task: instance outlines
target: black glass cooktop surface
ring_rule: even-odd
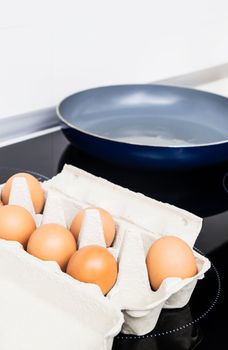
[[[202,229],[194,247],[212,261],[212,267],[208,272],[203,280],[198,283],[189,303],[183,309],[169,310],[162,310],[161,314],[155,329],[150,333],[140,337],[132,335],[119,334],[114,341],[113,350],[125,350],[132,349],[153,350],[168,349],[185,350],[189,349],[208,350],[217,348],[226,349],[228,321],[227,322],[228,306],[227,290],[228,272],[228,194],[226,188],[228,184],[228,162],[218,166],[185,172],[174,172],[142,171],[136,167],[118,167],[110,162],[101,161],[85,154],[70,145],[61,131],[8,146],[0,148],[0,183],[4,182],[15,168],[15,172],[23,170],[32,172],[41,179],[49,178],[61,171],[65,163],[74,165],[94,174],[105,178],[115,183],[154,198],[177,206],[190,211],[204,218]]]

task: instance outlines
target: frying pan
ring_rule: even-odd
[[[91,89],[76,93],[64,99],[57,108],[57,113],[63,125],[63,132],[71,143],[87,153],[102,159],[123,165],[144,168],[175,169],[187,169],[211,165],[228,160],[228,99],[218,95],[193,89],[173,86],[157,85],[130,85],[108,86]]]

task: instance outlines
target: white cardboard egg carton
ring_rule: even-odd
[[[83,208],[94,206],[108,210],[116,222],[117,234],[112,247],[108,248],[117,260],[119,268],[117,282],[105,298],[96,285],[82,283],[62,272],[56,263],[42,261],[26,253],[19,243],[0,240],[0,308],[3,319],[7,321],[0,330],[0,345],[3,340],[4,350],[19,349],[18,344],[22,344],[21,349],[38,349],[74,349],[76,344],[77,349],[111,349],[114,336],[121,330],[125,333],[141,335],[151,331],[155,326],[162,308],[180,308],[188,303],[198,279],[204,278],[204,273],[211,267],[208,259],[194,251],[198,268],[198,275],[187,279],[167,278],[156,292],[151,289],[148,278],[145,261],[146,254],[153,241],[164,235],[175,235],[183,239],[192,247],[201,229],[202,219],[188,212],[170,205],[159,202],[111,183],[72,166],[66,165],[61,173],[43,184],[47,196],[43,216],[34,214],[29,193],[25,196],[19,195],[18,187],[24,188],[23,179],[17,179],[15,186],[15,194],[11,193],[10,203],[24,205],[36,218],[37,227],[43,223],[54,222],[69,226],[76,213]],[[86,212],[85,219],[79,237],[78,248],[91,244],[105,245],[100,219],[97,210],[91,209]],[[18,331],[13,339],[7,328],[12,318]],[[28,336],[28,330],[37,341],[32,343],[32,337]],[[27,338],[22,335],[26,328]]]

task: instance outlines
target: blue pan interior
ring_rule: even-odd
[[[178,149],[188,149],[185,156],[189,156],[190,149],[217,145],[226,143],[228,139],[228,98],[217,95],[192,89],[159,85],[123,85],[121,86],[110,86],[92,89],[77,93],[68,97],[62,101],[57,109],[59,117],[71,130],[65,134],[73,143],[92,154],[96,153],[99,157],[107,158],[109,153],[107,149],[103,152],[101,147],[106,141],[106,147],[110,148],[111,156],[115,159],[115,152],[112,148],[116,146],[119,153],[121,144],[123,149],[131,162],[133,147],[138,159],[140,151],[145,162],[149,155],[150,160],[159,158],[159,162],[166,159],[165,153],[169,148],[169,158],[171,149],[175,149],[174,156]],[[99,149],[94,149],[100,143]],[[89,144],[94,148],[90,150]]]

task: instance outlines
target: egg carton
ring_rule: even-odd
[[[116,223],[116,237],[112,247],[108,248],[118,262],[119,268],[117,282],[105,298],[96,285],[81,283],[62,272],[57,264],[53,262],[44,262],[26,253],[18,243],[0,240],[0,283],[11,282],[4,294],[0,288],[1,299],[0,304],[1,310],[5,307],[4,317],[13,318],[17,324],[18,334],[17,344],[22,344],[22,350],[31,348],[31,338],[22,339],[23,329],[31,329],[31,315],[36,314],[36,322],[32,328],[34,337],[36,338],[35,328],[42,336],[33,348],[63,349],[64,336],[59,336],[61,326],[65,329],[67,324],[68,337],[64,347],[72,350],[77,343],[77,349],[111,349],[113,338],[122,328],[123,333],[141,335],[152,330],[155,326],[162,308],[181,308],[188,302],[198,279],[203,278],[204,274],[210,267],[210,263],[208,259],[194,251],[199,273],[194,277],[185,279],[171,278],[164,280],[160,288],[156,291],[151,290],[146,269],[145,258],[150,245],[157,239],[166,235],[175,235],[183,239],[192,247],[200,231],[202,224],[202,220],[193,214],[170,205],[162,203],[121,187],[74,167],[66,165],[61,173],[42,184],[46,194],[46,201],[43,215],[35,214],[31,204],[31,198],[23,183],[23,179],[18,179],[14,182],[10,198],[11,204],[19,204],[25,207],[34,215],[37,225],[52,222],[59,223],[69,227],[73,217],[81,209],[89,207],[102,207],[109,211]],[[78,242],[79,248],[91,244],[105,245],[100,219],[96,210],[91,209],[86,212],[83,228],[80,233]],[[0,338],[6,344],[11,344],[5,350],[13,348],[13,341],[5,329],[0,327]],[[43,346],[46,338],[53,342],[47,347]],[[17,297],[12,301],[15,285],[17,289]],[[23,322],[19,322],[15,315],[19,316],[21,312]],[[41,307],[36,307],[35,299]],[[90,234],[92,227],[97,229]],[[25,307],[28,300],[30,307]],[[1,330],[7,338],[2,337]],[[21,311],[26,309],[26,313]]]

